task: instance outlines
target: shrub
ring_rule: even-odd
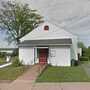
[[[18,49],[15,49],[12,54],[13,58],[15,56],[18,56]]]
[[[6,56],[6,52],[0,52],[0,57],[2,58]]]
[[[16,67],[24,65],[22,63],[22,61],[21,63],[18,57],[14,57],[12,61],[12,66]]]
[[[81,58],[80,56],[80,61],[88,61],[90,59],[88,57],[82,56]]]
[[[79,61],[72,59],[71,62],[71,66],[77,66],[79,63]]]

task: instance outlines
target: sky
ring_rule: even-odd
[[[15,0],[18,1],[20,3],[28,3],[32,9],[35,9],[39,11],[37,12],[41,14],[40,15],[44,17],[45,20],[51,22],[52,24],[56,24],[58,27],[63,28],[68,31],[78,36],[79,40],[83,42],[86,46],[90,46],[90,0]],[[1,44],[0,42],[0,46],[3,46],[2,43],[7,43],[5,42],[7,41],[4,41],[5,34],[2,34],[1,32],[0,37],[1,39],[0,40]],[[6,44],[4,44],[5,47]],[[8,44],[7,45],[8,47]]]

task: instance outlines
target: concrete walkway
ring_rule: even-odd
[[[37,83],[33,86],[32,90],[90,90],[90,83],[80,83],[82,82],[78,83],[73,82],[75,83],[71,82],[72,83],[66,82],[68,83]]]
[[[8,88],[8,85],[11,83],[3,82],[5,83],[0,82],[0,90],[4,90],[7,86]]]
[[[11,87],[10,89],[10,87],[7,89],[5,88],[9,85],[7,84],[3,84],[5,85],[1,84],[0,87],[3,86],[3,89],[1,88],[0,90],[86,90],[90,90],[90,83],[85,83],[79,82],[81,83],[74,83],[76,82],[72,83],[74,82],[68,83],[70,82],[64,83],[33,83],[33,84],[28,82],[22,81],[18,81],[18,83],[17,81],[15,85],[15,82]]]

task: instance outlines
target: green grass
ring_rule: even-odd
[[[25,67],[24,66],[16,67],[11,66],[7,67],[0,69],[0,80],[14,80],[19,76],[25,71]]]
[[[1,58],[0,56],[0,65],[7,63],[5,59],[6,58]]]
[[[46,70],[40,75],[36,81],[39,82],[86,82],[90,81],[90,77],[88,77],[88,76],[81,65],[80,66],[72,67],[56,67],[48,66]]]

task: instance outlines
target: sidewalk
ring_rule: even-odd
[[[3,82],[5,83],[0,83],[0,90],[2,90],[6,88],[6,86],[7,88],[10,83],[7,83]]]
[[[15,82],[9,86],[12,86],[7,89],[4,88],[8,86],[8,84],[3,84],[5,85],[1,84],[0,85],[0,90],[90,90],[90,83],[86,82],[88,83],[81,82],[79,83],[75,82],[77,83],[73,82],[69,83],[70,82],[64,83],[34,83],[32,84],[31,82],[25,81],[20,81],[22,80]],[[3,85],[3,89],[1,88]]]
[[[90,83],[85,83],[79,82],[81,83],[77,83],[73,82],[75,83],[71,82],[72,83],[66,82],[68,83],[39,83],[35,84],[32,90],[90,90]]]

